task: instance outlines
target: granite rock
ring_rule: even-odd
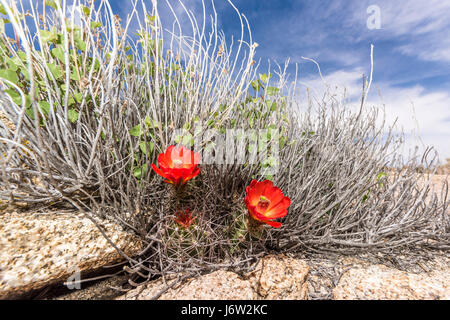
[[[228,271],[219,270],[211,273],[184,281],[176,284],[159,297],[160,300],[215,300],[219,299],[224,300],[249,300],[272,299],[280,300],[285,299],[302,300],[307,298],[307,279],[309,268],[303,260],[299,260],[287,257],[283,255],[277,256],[268,256],[261,259],[255,267],[255,270],[243,277],[241,277],[235,273]],[[116,299],[122,300],[144,300],[151,299],[157,295],[165,286],[161,278],[135,289],[131,290],[124,295]],[[165,282],[169,285],[176,280],[172,278]]]
[[[339,300],[420,300],[441,299],[445,300],[450,299],[450,268],[449,259],[445,259],[440,268],[436,268],[427,272],[415,273],[402,271],[379,264],[375,265],[361,265],[350,269],[344,273],[333,291],[334,299]]]
[[[242,279],[235,273],[227,271],[220,270],[212,273],[188,280],[177,284],[160,296],[158,300],[242,300],[252,300],[258,297],[252,288],[249,282]],[[161,278],[135,289],[131,290],[117,300],[147,300],[151,299],[161,291],[165,286]],[[174,279],[166,281],[169,286]]]
[[[50,285],[64,282],[76,272],[83,272],[97,269],[103,266],[121,261],[123,257],[109,244],[92,221],[78,213],[71,212],[21,213],[12,212],[0,215],[0,299],[17,298],[30,291],[37,290]],[[142,244],[137,237],[124,231],[116,224],[109,222],[101,222],[102,228],[115,245],[130,256],[137,254],[142,248]]]
[[[288,257],[283,255],[271,255],[265,257],[259,261],[254,271],[247,276],[252,287],[261,298],[271,300],[307,300],[308,288],[307,280],[309,272],[309,267],[305,261]]]

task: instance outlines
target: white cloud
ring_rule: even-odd
[[[448,37],[450,30],[450,1],[432,0],[427,1],[413,0],[409,0],[400,2],[387,0],[380,0],[375,3],[380,7],[381,13],[381,30],[373,30],[370,32],[361,34],[361,38],[389,39],[409,43],[399,45],[397,51],[410,56],[415,56],[423,60],[433,61],[450,62],[450,41]],[[347,22],[349,25],[353,25],[356,30],[366,24],[367,16],[365,9],[374,3],[370,0],[358,2]]]
[[[417,144],[422,151],[426,146],[434,146],[439,153],[441,161],[450,156],[450,93],[446,91],[429,91],[419,85],[411,87],[398,87],[386,82],[378,82],[374,81],[367,101],[366,106],[384,107],[387,124],[391,124],[398,118],[398,125],[402,127],[406,136],[406,152]],[[348,71],[340,70],[324,76],[325,81],[338,100],[346,90],[349,108],[356,109],[361,95],[363,70],[356,68]],[[315,76],[303,80],[302,84],[311,88],[316,97],[322,97],[327,87],[319,77]],[[416,140],[416,136],[421,138]]]

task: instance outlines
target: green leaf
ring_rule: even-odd
[[[48,68],[49,68],[51,73],[56,80],[57,80],[61,79],[63,75],[61,70],[59,66],[55,65],[56,64],[47,63]]]
[[[133,175],[138,179],[140,179],[142,176],[142,169],[139,167],[135,167],[133,170]]]
[[[156,120],[153,120],[153,127],[156,128],[162,128],[162,127],[161,123]]]
[[[148,155],[147,150],[147,146],[145,141],[141,141],[143,142],[140,142],[139,146],[142,153],[145,153],[143,154]]]
[[[250,83],[250,84],[255,91],[259,91],[260,89],[260,85],[258,80],[255,80]]]
[[[379,181],[383,178],[387,176],[388,175],[384,172],[380,172],[377,176],[377,180]]]
[[[135,136],[138,137],[142,135],[143,133],[141,129],[141,127],[139,123],[138,125],[134,126],[129,132],[131,136]]]
[[[72,109],[69,109],[68,113],[68,117],[70,122],[74,123],[78,120],[79,116],[79,114],[74,108],[70,108]]]
[[[50,111],[50,104],[46,101],[40,101],[38,104],[40,108],[44,115],[48,116],[48,115]]]
[[[97,73],[100,69],[100,63],[98,59],[96,59],[94,63],[94,69]]]
[[[7,57],[5,60],[8,65],[10,71],[12,71],[16,72],[18,69],[18,67],[15,60]]]
[[[76,48],[82,51],[85,51],[86,49],[86,44],[81,38],[81,34],[79,30],[78,30],[74,32],[74,40]]]
[[[81,103],[82,101],[82,93],[77,93],[73,95],[75,96],[74,97],[77,103]]]
[[[46,5],[52,7],[53,9],[57,10],[57,5],[55,0],[47,0],[46,3]]]
[[[80,79],[78,73],[76,69],[73,69],[70,75],[70,79],[72,80],[79,81]]]
[[[52,28],[52,30],[50,31],[44,30],[40,30],[40,33],[42,41],[46,43],[53,42],[57,41],[58,37],[57,38],[56,30]]]
[[[193,146],[194,144],[194,140],[192,134],[188,133],[187,135],[183,136],[182,143],[183,145],[188,146]]]
[[[183,125],[183,129],[188,130],[190,129],[190,124],[191,123],[187,122]]]
[[[284,136],[281,136],[280,139],[279,144],[280,142],[280,148],[283,149],[287,140],[288,139]]]
[[[362,199],[362,203],[364,203],[368,200],[369,196],[368,194],[365,194]]]
[[[152,25],[154,25],[156,20],[156,16],[151,15],[147,14],[146,17],[146,22],[147,22]]]
[[[143,141],[139,143],[140,149],[145,155],[147,155],[153,152],[154,146],[155,145],[151,142],[145,143],[147,142]]]
[[[12,83],[17,84],[18,80],[18,78],[17,73],[11,70],[0,69],[0,78],[2,78],[12,82]]]
[[[0,5],[0,13],[5,14],[3,15],[7,15],[7,13],[3,5],[1,3]]]
[[[29,107],[25,109],[25,112],[28,117],[33,120],[34,120],[35,116],[34,118],[34,113],[32,108],[30,107]]]
[[[269,73],[268,75],[266,74],[259,74],[260,80],[265,84],[267,83],[272,76],[273,75]]]
[[[56,47],[58,48],[54,48],[51,50],[52,54],[62,62],[64,63],[65,59],[64,50],[60,47]]]
[[[279,88],[273,87],[267,87],[266,90],[266,94],[270,96],[273,96],[278,94],[280,90]]]
[[[25,95],[25,105],[26,107],[30,107],[31,105],[31,97],[29,95]]]
[[[308,131],[310,132],[303,131],[305,132],[302,132],[301,136],[303,137],[307,135],[311,136],[315,134],[315,132],[313,131]]]
[[[141,179],[143,174],[144,175],[145,175],[148,169],[148,168],[147,164],[144,164],[142,168],[140,167],[134,167],[133,170],[133,174],[137,179]]]
[[[82,6],[82,12],[87,16],[91,15],[90,14],[90,8],[86,6]]]
[[[152,126],[152,122],[149,116],[146,116],[144,120],[144,122],[147,127],[151,127]]]
[[[387,174],[384,172],[380,172],[377,176],[377,180],[380,187],[383,188],[384,184],[382,181],[385,176],[386,178]]]
[[[60,33],[59,34],[58,32],[57,37],[56,43],[60,45],[64,45],[65,41],[65,39],[64,34]]]
[[[5,89],[5,93],[7,93],[11,98],[15,104],[20,105],[21,105],[21,96],[15,89],[11,88],[6,90]]]
[[[27,62],[27,56],[25,52],[23,51],[17,51],[17,54],[20,59],[24,62]]]
[[[101,27],[103,25],[99,22],[93,21],[91,21],[90,26],[93,30],[94,29]]]

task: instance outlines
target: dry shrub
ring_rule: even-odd
[[[121,26],[106,0],[99,4],[76,1],[74,8],[80,8],[78,15],[52,1],[41,20],[37,9],[28,16],[20,17],[21,9],[3,3],[20,43],[3,32],[1,36],[2,68],[14,66],[15,71],[2,74],[6,95],[2,97],[1,112],[8,120],[0,119],[1,186],[0,199],[11,203],[22,202],[40,206],[70,204],[90,217],[96,215],[116,221],[141,237],[146,249],[136,257],[128,257],[132,285],[162,275],[176,273],[192,274],[222,267],[247,270],[255,259],[269,250],[280,252],[305,250],[345,252],[388,251],[400,248],[449,248],[449,220],[446,184],[440,197],[430,193],[430,185],[418,186],[417,166],[430,166],[435,159],[429,149],[422,158],[411,158],[406,166],[391,173],[388,168],[399,167],[401,160],[397,153],[402,138],[393,134],[393,128],[377,124],[379,109],[365,107],[362,100],[360,111],[353,112],[329,94],[328,99],[313,101],[300,113],[294,85],[288,85],[287,65],[276,67],[272,74],[256,75],[257,65],[253,60],[256,44],[252,42],[245,20],[241,20],[242,39],[228,47],[222,32],[217,32],[217,20],[194,22],[193,34],[185,36],[177,21],[169,30],[164,30],[155,5],[143,20],[135,7],[128,20]],[[149,168],[169,145],[179,141],[200,151],[215,143],[216,151],[224,143],[211,137],[193,144],[207,129],[213,129],[222,134],[228,129],[267,129],[270,149],[279,147],[279,159],[263,158],[254,163],[203,164],[201,174],[190,182],[184,194],[183,207],[191,210],[196,218],[194,224],[186,229],[177,224],[173,190]],[[265,228],[260,235],[249,235],[247,213],[244,203],[245,188],[252,179],[271,178],[293,202],[280,230]],[[128,29],[133,18],[139,23],[138,37],[134,37]],[[184,128],[184,134],[176,134],[176,128]],[[34,33],[32,25],[43,31]],[[268,169],[276,169],[276,174],[269,174]],[[186,15],[194,21],[194,17],[186,11]],[[246,147],[247,156],[253,151]]]

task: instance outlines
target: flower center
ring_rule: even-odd
[[[179,159],[175,159],[174,161],[173,159],[173,164],[175,168],[179,168],[183,166],[183,162]]]
[[[270,200],[268,199],[264,196],[260,196],[260,199],[258,203],[258,206],[264,209],[266,209],[270,204]]]

